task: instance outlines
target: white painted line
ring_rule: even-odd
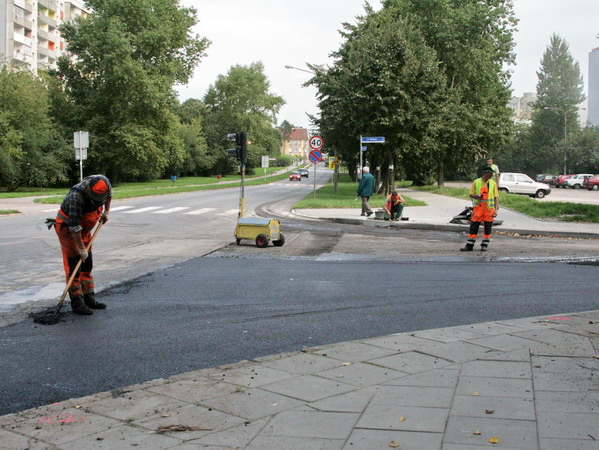
[[[165,214],[172,213],[184,210],[189,209],[189,207],[175,207],[168,209],[154,212],[154,214]]]
[[[160,209],[163,207],[147,207],[139,209],[136,210],[126,211],[124,213],[132,214],[143,213],[141,212],[146,212],[158,209]]]
[[[189,215],[198,215],[210,212],[215,210],[215,208],[203,208],[201,209],[189,212],[184,213],[184,214]]]
[[[128,209],[133,208],[133,206],[116,206],[118,207],[114,207],[110,208],[110,212],[118,211]]]
[[[226,216],[237,215],[239,211],[238,209],[231,209],[229,210],[219,214],[216,215],[220,216]]]
[[[53,208],[55,209],[50,209],[42,210],[42,212],[57,212],[58,210],[58,208]]]

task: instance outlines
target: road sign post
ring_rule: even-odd
[[[314,141],[315,146],[319,149],[314,149],[309,153],[309,159],[314,165],[314,175],[313,173],[314,182],[313,195],[315,199],[316,185],[316,166],[318,162],[322,161],[322,154],[320,150],[318,150],[324,146],[324,142],[320,136],[315,136],[310,139],[310,146],[312,147],[314,138],[319,138],[315,143]]]
[[[87,150],[89,147],[89,133],[85,131],[78,131],[74,133],[74,144],[76,160],[80,161],[79,162],[80,176],[80,181],[84,180],[83,179],[83,160],[87,160]]]
[[[363,151],[367,151],[367,147],[361,144],[376,143],[385,143],[385,137],[364,137],[360,135],[360,145],[359,156],[360,154],[359,163],[358,177],[360,180],[362,176],[363,156]]]

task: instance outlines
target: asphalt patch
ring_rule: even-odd
[[[48,308],[42,311],[28,314],[32,318],[34,322],[44,325],[52,325],[65,320],[64,319],[68,312],[59,311],[57,312],[57,307],[51,307],[53,308]]]

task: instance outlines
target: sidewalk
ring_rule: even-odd
[[[599,448],[599,311],[585,313],[502,321],[407,333],[343,343],[178,375],[116,390],[0,417],[0,448],[121,449],[133,446],[144,449],[190,448],[303,449],[430,449],[461,450],[485,448],[562,450]]]
[[[374,215],[367,218],[360,215],[360,206],[357,201],[356,208],[344,209],[301,209],[292,212],[299,216],[342,223],[404,228],[425,229],[440,231],[468,232],[468,226],[448,223],[452,218],[462,212],[468,206],[472,206],[470,201],[425,192],[407,189],[399,189],[400,193],[409,197],[426,202],[428,206],[404,207],[403,217],[409,217],[408,221],[391,222],[374,219]],[[599,238],[599,224],[593,223],[559,222],[538,219],[501,207],[497,219],[504,222],[494,228],[494,232],[498,232],[584,238]]]

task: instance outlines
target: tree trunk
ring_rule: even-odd
[[[440,158],[438,165],[437,178],[438,182],[438,186],[440,187],[444,186],[444,167],[443,162]]]

